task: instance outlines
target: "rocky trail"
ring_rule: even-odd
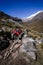
[[[35,62],[36,57],[36,53],[35,53],[37,49],[35,48],[33,44],[34,40],[31,38],[23,38],[22,41],[17,39],[18,40],[14,40],[13,44],[10,40],[11,43],[9,47],[2,52],[2,56],[3,55],[2,59],[0,59],[0,65],[25,65],[23,64],[28,65],[33,65],[31,64],[36,65],[37,65],[37,59]],[[36,62],[36,64],[33,63]],[[42,65],[42,64],[41,63],[41,65]]]
[[[19,43],[17,42],[18,40],[13,42],[12,44],[9,46],[9,48],[8,48],[1,53],[4,54],[4,57],[2,59],[0,59],[0,65],[7,65],[7,62],[8,62],[8,64],[13,61],[12,60],[15,60],[16,57],[18,56],[19,47],[21,46],[21,43]],[[12,57],[12,60],[11,59],[10,57]],[[9,59],[9,62],[8,62],[8,59]],[[1,58],[1,56],[0,57]],[[7,60],[7,61],[6,61]],[[3,63],[4,63],[4,64]]]

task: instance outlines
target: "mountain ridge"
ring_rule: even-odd
[[[5,21],[3,23],[6,21],[10,22],[8,21],[13,22],[11,21],[15,22],[16,25],[19,24],[18,26],[21,25],[19,26],[23,25],[24,27],[24,25],[30,29],[40,32],[43,32],[43,10],[41,11],[40,11],[36,13],[35,14],[32,19],[27,18],[29,19],[22,19],[15,17],[13,17],[1,11],[0,12],[0,21],[1,23],[3,19]]]
[[[19,18],[17,17],[13,17],[5,13],[3,11],[0,11],[0,24],[2,26],[7,24],[9,26],[10,25],[10,26],[17,25],[17,26],[23,26],[21,25],[22,19]],[[12,24],[14,24],[12,25]],[[12,24],[11,24],[12,23]]]
[[[22,21],[20,18],[11,16],[2,11],[0,11],[0,18],[2,18],[6,19],[6,18],[15,20],[16,21],[20,21],[18,20]]]
[[[32,18],[28,19],[30,18],[23,20],[23,22],[27,27],[31,29],[39,32],[43,32],[43,11],[39,11],[38,13],[35,13],[34,17],[32,14],[33,18]]]
[[[42,11],[39,11],[33,14],[26,18],[30,20],[37,15],[41,13],[43,13],[43,9]]]

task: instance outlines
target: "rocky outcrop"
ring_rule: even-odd
[[[35,41],[32,38],[28,38],[29,37],[25,38],[22,40],[23,45],[20,47],[20,52],[21,54],[24,54],[24,57],[26,57],[27,59],[31,58],[32,59],[34,60],[36,59],[36,55],[35,56],[36,48],[35,48]],[[26,55],[26,56],[25,56]]]

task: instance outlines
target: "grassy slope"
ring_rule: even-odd
[[[40,32],[43,32],[43,21],[38,21],[36,22],[37,21],[30,23],[24,23],[29,29]]]

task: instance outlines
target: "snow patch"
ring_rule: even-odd
[[[38,11],[38,12],[26,18],[27,19],[32,20],[33,18],[34,17],[40,13],[43,12],[43,9],[42,11]]]

